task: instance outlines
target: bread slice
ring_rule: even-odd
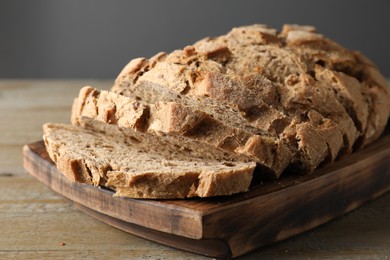
[[[43,128],[45,145],[51,158],[56,164],[58,169],[68,178],[73,181],[89,184],[105,186],[116,191],[115,196],[122,196],[136,198],[156,198],[161,199],[217,196],[226,195],[247,191],[251,182],[254,169],[256,165],[252,162],[233,162],[210,160],[194,156],[189,156],[188,152],[166,144],[162,139],[155,139],[154,143],[150,143],[147,136],[141,133],[136,133],[132,136],[126,135],[118,131],[114,135],[112,130],[105,132],[106,129],[102,128],[98,132],[71,125],[61,124],[45,124]]]
[[[118,76],[112,89],[113,92],[140,100],[146,103],[155,103],[159,101],[175,102],[206,113],[223,123],[250,133],[268,137],[286,147],[291,155],[291,168],[295,168],[302,172],[311,172],[322,162],[331,162],[338,157],[346,154],[375,140],[383,131],[390,113],[390,96],[387,84],[376,68],[362,55],[350,51],[317,33],[313,26],[285,25],[281,33],[264,25],[252,25],[235,28],[225,35],[201,40],[194,44],[168,54],[160,53],[150,59],[141,58],[131,61]]]
[[[155,104],[146,104],[131,98],[119,95],[112,92],[100,91],[91,87],[84,87],[80,92],[79,96],[74,103],[72,115],[72,120],[73,124],[78,125],[87,118],[121,127],[123,129],[133,129],[139,132],[147,132],[153,135],[163,136],[178,144],[185,142],[196,143],[200,146],[206,147],[210,153],[219,150],[224,151],[231,156],[233,160],[240,161],[256,161],[265,173],[272,173],[277,178],[281,173],[290,163],[291,155],[286,147],[276,139],[271,136],[253,134],[242,129],[232,127],[214,118],[207,113],[199,110],[194,110],[190,107],[174,102],[167,102],[161,101]],[[215,159],[219,155],[215,152]]]

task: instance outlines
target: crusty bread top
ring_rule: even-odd
[[[390,95],[386,81],[371,61],[360,53],[350,51],[320,34],[311,26],[285,25],[281,32],[264,25],[252,25],[232,29],[228,34],[201,40],[192,45],[168,54],[160,53],[149,59],[141,58],[133,60],[121,71],[111,91],[149,103],[161,101],[172,101],[193,107],[206,112],[222,122],[249,132],[271,135],[285,145],[293,155],[290,166],[310,173],[323,161],[329,162],[371,142],[379,137],[388,121],[390,110]]]
[[[106,186],[116,191],[116,196],[126,196],[136,198],[169,198],[204,197],[224,195],[228,195],[248,190],[256,163],[228,162],[204,159],[188,156],[186,151],[172,148],[157,140],[153,143],[143,144],[148,141],[143,139],[145,135],[141,134],[132,139],[118,131],[114,137],[103,128],[99,132],[86,130],[80,127],[63,124],[45,124],[43,128],[45,145],[50,156],[61,172],[73,181],[90,184]],[[152,147],[161,145],[166,149],[157,150]]]

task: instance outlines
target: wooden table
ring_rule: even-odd
[[[207,258],[160,245],[131,235],[101,223],[75,209],[70,202],[64,199],[26,173],[23,168],[21,151],[24,144],[34,142],[41,139],[41,125],[45,122],[69,122],[71,102],[82,86],[89,85],[104,89],[109,89],[113,81],[75,80],[0,80],[0,109],[1,113],[0,138],[0,260],[15,257],[19,259],[56,258],[83,258],[126,259],[138,258],[145,259],[207,259]],[[285,259],[296,258],[301,259],[330,258],[349,259],[354,258],[363,259],[390,259],[390,192],[378,199],[344,216],[313,230],[285,241],[262,249],[240,258],[241,259]]]

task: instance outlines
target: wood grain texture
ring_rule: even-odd
[[[60,194],[80,205],[82,210],[94,217],[123,230],[160,243],[208,256],[223,258],[236,257],[268,244],[280,241],[318,226],[358,207],[390,190],[390,153],[390,134],[386,133],[382,138],[370,146],[307,176],[293,176],[252,186],[249,192],[231,196],[200,199],[172,200],[145,200],[113,197],[113,192],[105,189],[99,189],[89,185],[70,182],[58,171],[46,152],[43,141],[24,146],[24,165],[28,172]]]
[[[71,102],[82,86],[91,85],[100,88],[109,88],[113,81],[75,80],[8,80],[0,79],[0,110],[2,117],[0,130],[0,259],[182,259],[208,259],[208,258],[161,245],[126,233],[96,220],[81,212],[65,199],[42,184],[24,171],[22,160],[22,145],[41,139],[42,134],[41,125],[46,122],[69,122]],[[390,258],[390,193],[386,194],[356,210],[312,230],[279,243],[264,247],[239,258],[244,260],[263,259],[381,259]]]

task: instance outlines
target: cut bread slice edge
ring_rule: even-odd
[[[72,181],[82,183],[105,186],[115,191],[115,196],[121,196],[135,198],[168,199],[177,198],[206,197],[228,195],[248,191],[256,164],[252,162],[226,162],[214,160],[204,160],[203,158],[189,157],[184,150],[181,155],[177,156],[178,149],[173,155],[169,147],[165,150],[165,154],[152,149],[148,150],[138,144],[143,143],[142,136],[138,136],[140,142],[132,142],[122,141],[127,137],[121,136],[119,131],[116,136],[111,133],[105,133],[102,129],[98,132],[85,129],[77,126],[62,124],[47,123],[43,125],[44,141],[50,157],[56,164],[59,171]],[[155,146],[164,145],[160,143],[154,143]]]
[[[258,172],[278,177],[289,164],[292,156],[289,150],[281,141],[269,136],[257,135],[225,124],[205,112],[175,102],[161,101],[154,104],[149,104],[111,92],[98,90],[88,86],[81,89],[79,96],[74,102],[72,114],[72,123],[78,126],[81,118],[89,118],[101,122],[117,126],[123,129],[132,129],[138,132],[146,132],[152,135],[169,138],[174,142],[179,144],[184,142],[191,143],[196,143],[198,147],[204,146],[217,155],[221,151],[230,156],[233,161],[255,161],[263,170]]]

